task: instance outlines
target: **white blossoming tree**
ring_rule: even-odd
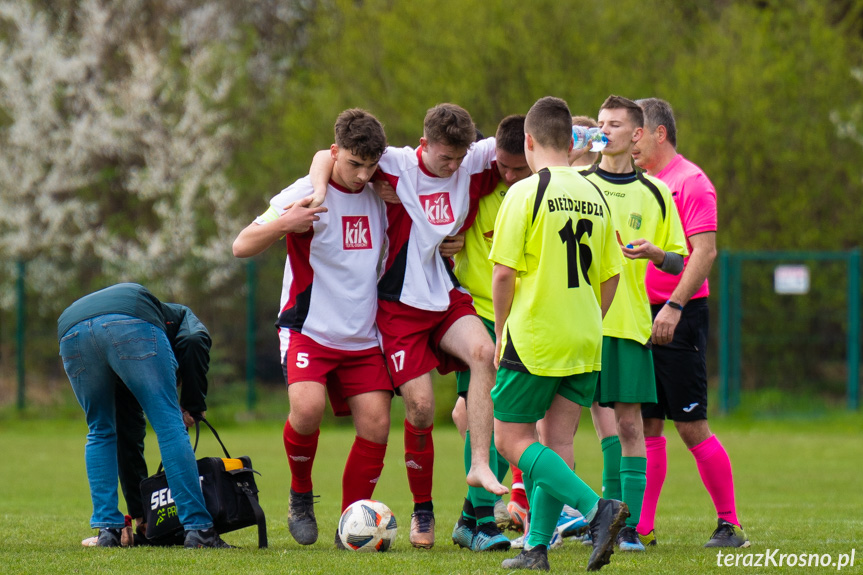
[[[174,0],[57,0],[51,1],[0,1],[0,266],[0,307],[11,306],[15,260],[28,261],[28,289],[46,296],[59,295],[71,285],[135,279],[159,287],[161,293],[180,299],[191,289],[203,294],[224,285],[240,269],[231,254],[230,243],[243,224],[233,214],[236,193],[226,174],[242,131],[236,110],[237,85],[265,85],[285,64],[260,29],[297,20],[298,11],[278,2],[254,3],[254,7],[223,0],[203,3]],[[254,58],[241,53],[248,40],[247,28],[256,29]]]

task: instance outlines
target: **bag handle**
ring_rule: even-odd
[[[231,457],[229,453],[216,430],[206,418],[202,416],[200,420],[195,420],[195,432],[196,432],[194,445],[192,450],[196,452],[199,440],[200,432],[200,421],[203,421],[211,431],[221,447],[226,458],[231,460]],[[163,465],[161,460],[157,470],[157,474],[163,471]]]

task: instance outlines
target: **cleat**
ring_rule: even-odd
[[[650,546],[657,546],[657,538],[655,534],[655,530],[651,530],[648,534],[644,535],[639,533],[638,535],[641,542],[645,547]]]
[[[81,545],[84,547],[93,547],[97,546],[98,536],[92,536],[81,541]]]
[[[719,518],[717,528],[713,533],[710,540],[703,546],[706,548],[718,547],[745,548],[749,547],[750,543],[744,532],[742,527]]]
[[[617,545],[621,551],[638,552],[642,552],[646,550],[637,533],[633,527],[627,526],[621,529],[617,537]]]
[[[347,550],[347,549],[341,539],[338,532],[338,529],[336,529],[334,542],[336,549],[341,550]]]
[[[550,539],[547,549],[549,550],[558,548],[562,546],[564,542],[563,538],[560,535],[559,531],[556,528]],[[534,547],[527,542],[530,534],[528,530],[528,533],[524,534],[523,539],[522,548],[528,551]],[[511,547],[513,546],[511,541]]]
[[[462,516],[460,517],[453,530],[452,537],[453,544],[457,545],[461,548],[471,549],[474,541],[475,529],[469,526]]]
[[[290,489],[290,507],[288,521],[288,525],[290,533],[297,542],[302,545],[310,545],[316,542],[318,537],[318,530],[313,507],[314,502],[314,496],[312,491],[300,493]]]
[[[121,547],[121,528],[100,528],[95,546],[100,547]]]
[[[573,516],[562,513],[557,524],[557,530],[562,538],[577,536],[584,533],[587,529],[588,525],[586,521],[582,515],[576,511],[577,516]]]
[[[527,520],[527,510],[516,502],[510,501],[507,505],[507,511],[510,518],[509,529],[519,531],[523,531]]]
[[[496,499],[494,506],[494,514],[495,522],[499,529],[502,530],[510,528],[512,521],[507,506],[502,499]]]
[[[627,505],[621,501],[613,500],[599,499],[596,514],[590,524],[589,529],[593,544],[593,550],[587,566],[587,571],[597,571],[610,562],[610,557],[614,552],[614,544],[620,531],[624,526],[626,518],[630,515]]]
[[[433,511],[419,510],[412,514],[409,539],[412,546],[416,548],[431,549],[435,541],[435,519]]]
[[[581,536],[577,536],[576,539],[580,540],[582,544],[583,545],[592,547],[593,545],[593,541],[590,534],[589,530]]]
[[[528,534],[523,534],[510,541],[510,547],[514,549],[523,549],[527,538]]]
[[[528,551],[524,550],[514,558],[507,559],[502,562],[501,566],[506,569],[519,569],[542,570],[548,571],[550,569],[547,554],[547,550],[542,544]]]
[[[495,523],[491,522],[478,525],[471,545],[471,549],[476,552],[491,551],[504,551],[510,549],[510,542],[501,532]]]
[[[185,532],[184,548],[235,548],[223,541],[213,527],[203,530],[190,530]]]

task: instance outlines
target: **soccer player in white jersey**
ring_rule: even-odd
[[[488,180],[494,176],[495,142],[492,137],[473,144],[477,130],[468,112],[455,104],[439,104],[428,111],[419,148],[388,148],[380,161],[381,176],[393,186],[401,203],[387,205],[389,251],[383,275],[378,285],[379,306],[377,320],[393,383],[405,403],[405,462],[414,504],[410,534],[411,545],[430,549],[434,543],[434,517],[432,500],[434,396],[430,371],[436,367],[440,373],[470,368],[471,382],[467,402],[472,458],[467,483],[500,495],[507,491],[489,467],[492,415],[490,392],[495,376],[493,361],[494,345],[473,307],[471,297],[460,288],[448,261],[438,251],[445,238],[461,230],[468,214],[470,201],[490,189]],[[322,182],[328,178],[330,161],[319,152],[311,169],[317,197],[324,196]]]
[[[368,183],[386,146],[386,138],[381,122],[364,110],[352,109],[340,113],[335,125],[335,142],[329,152],[334,161],[327,199],[321,207],[310,208],[312,185],[307,175],[272,198],[269,209],[239,234],[233,245],[234,256],[249,257],[258,254],[281,238],[286,236],[287,256],[278,325],[282,365],[288,385],[290,412],[282,435],[291,472],[289,530],[297,542],[306,546],[317,541],[317,525],[313,507],[313,488],[311,475],[327,394],[337,416],[352,415],[357,434],[344,469],[342,510],[357,500],[371,498],[383,466],[390,423],[392,386],[381,350],[375,322],[377,307],[376,286],[386,254],[386,208]]]

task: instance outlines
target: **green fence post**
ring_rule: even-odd
[[[729,410],[729,355],[730,351],[729,326],[730,303],[729,282],[729,252],[723,250],[719,254],[720,301],[719,312],[719,378],[720,410],[722,414],[727,414]]]
[[[17,267],[16,296],[17,299],[16,318],[17,385],[17,408],[22,411],[25,407],[25,326],[26,314],[25,301],[25,280],[26,266],[24,260],[17,260]]]
[[[247,265],[247,320],[246,343],[246,370],[247,392],[247,403],[249,411],[253,410],[256,404],[255,373],[256,344],[255,340],[256,328],[255,314],[256,304],[256,265],[254,259],[249,259]]]
[[[742,327],[743,316],[742,311],[743,304],[742,299],[742,258],[734,256],[730,264],[731,278],[730,283],[730,336],[731,347],[729,393],[729,409],[733,410],[739,406],[742,383],[742,354],[743,350]]]
[[[847,399],[848,409],[857,410],[859,406],[859,379],[860,345],[860,249],[853,249],[848,256],[848,310],[849,316],[848,339],[848,368]]]

